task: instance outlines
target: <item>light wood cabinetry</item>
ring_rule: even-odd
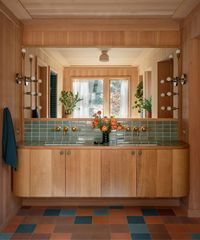
[[[13,190],[16,196],[26,197],[30,196],[30,150],[28,149],[18,149],[18,159],[17,170],[15,171],[13,171]]]
[[[83,150],[79,149],[81,150],[67,150],[66,153],[66,196],[71,197],[100,197],[101,195],[101,151],[99,150]]]
[[[37,197],[41,196],[44,197],[48,197],[52,196],[52,151],[50,150],[31,150],[30,165],[30,195],[33,197]]]
[[[102,197],[135,197],[136,195],[136,162],[135,151],[127,150],[102,150]]]
[[[177,197],[186,196],[189,191],[189,185],[187,184],[185,184],[189,182],[189,160],[188,162],[189,156],[189,151],[186,149],[179,150],[177,149],[175,150],[173,150],[173,176],[172,174],[173,182],[172,180],[173,186],[173,191],[172,195],[175,197]]]
[[[13,184],[13,188],[15,195],[19,196],[28,197],[49,197],[54,196],[61,197],[65,196],[65,151],[45,149],[18,149],[18,170],[14,172],[13,178],[14,178]]]
[[[65,187],[66,171],[65,152],[65,150],[53,150],[52,153],[52,196],[55,197],[64,197],[65,195]]]
[[[15,195],[23,197],[134,197],[153,198],[158,197],[162,198],[181,197],[188,195],[188,180],[189,158],[188,149],[101,149],[54,149],[18,149],[19,164],[18,162],[18,170],[14,172],[13,177],[14,178],[13,185]]]
[[[142,150],[138,151],[137,162],[137,197],[181,197],[188,195],[188,169],[189,165],[188,158],[188,149],[178,149],[176,150]]]

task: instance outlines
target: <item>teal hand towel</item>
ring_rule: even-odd
[[[2,145],[2,150],[3,156],[2,156],[6,164],[10,165],[12,168],[16,169],[17,167],[17,149],[15,135],[11,114],[8,108],[4,108],[3,113],[3,126]]]

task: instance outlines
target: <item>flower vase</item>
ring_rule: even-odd
[[[109,132],[103,132],[103,136],[102,141],[103,144],[108,144],[109,142]]]

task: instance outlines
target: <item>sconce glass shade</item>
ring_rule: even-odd
[[[160,83],[163,84],[165,83],[165,80],[161,79],[163,80],[160,80]]]
[[[165,111],[166,107],[165,109],[165,106],[161,106],[161,110],[164,111]]]
[[[108,62],[109,60],[109,56],[107,52],[109,51],[107,50],[102,50],[101,55],[99,57],[99,61],[102,62]]]

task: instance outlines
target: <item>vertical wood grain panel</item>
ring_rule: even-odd
[[[100,197],[101,195],[101,154],[100,150],[70,150],[70,154],[67,155],[66,160],[66,196],[71,197]]]
[[[64,197],[65,196],[65,192],[66,174],[66,170],[65,155],[65,151],[63,150],[53,150],[52,153],[52,196],[60,197]]]
[[[137,162],[137,197],[152,197],[156,196],[156,186],[157,180],[156,176],[157,168],[157,151],[155,150],[142,150],[141,155],[138,155]]]
[[[13,191],[16,196],[18,196],[29,197],[30,195],[30,149],[18,149],[18,164],[17,171],[13,171]]]
[[[41,150],[35,149],[37,150],[31,150],[31,155],[30,170],[31,168],[30,177],[30,195],[33,197],[48,197],[52,196],[52,150]]]
[[[102,197],[132,197],[136,196],[136,156],[131,154],[133,153],[129,150],[102,150]]]
[[[21,125],[22,121],[21,116],[21,86],[15,84],[15,74],[20,71],[20,53],[22,35],[21,26],[17,19],[6,9],[4,5],[0,1],[0,30],[1,34],[0,41],[0,50],[1,54],[0,59],[0,69],[1,67],[0,76],[0,136],[2,136],[3,107],[6,106],[10,109],[14,123],[15,129],[19,129],[19,135],[15,135],[17,140],[21,140]],[[12,192],[11,185],[11,170],[9,166],[5,165],[4,161],[1,158],[0,169],[0,190],[1,194],[0,203],[0,229],[17,211],[20,206],[21,201],[15,197]],[[0,146],[0,156],[2,156],[2,146]]]
[[[159,197],[171,197],[172,195],[172,166],[173,158],[172,151],[170,150],[157,150],[157,167],[156,192],[156,196]],[[177,178],[180,176],[176,176]]]
[[[187,149],[183,149],[185,150],[173,150],[173,195],[174,197],[187,196],[189,188],[188,189],[188,184],[189,178],[188,180],[189,174],[189,153]]]

